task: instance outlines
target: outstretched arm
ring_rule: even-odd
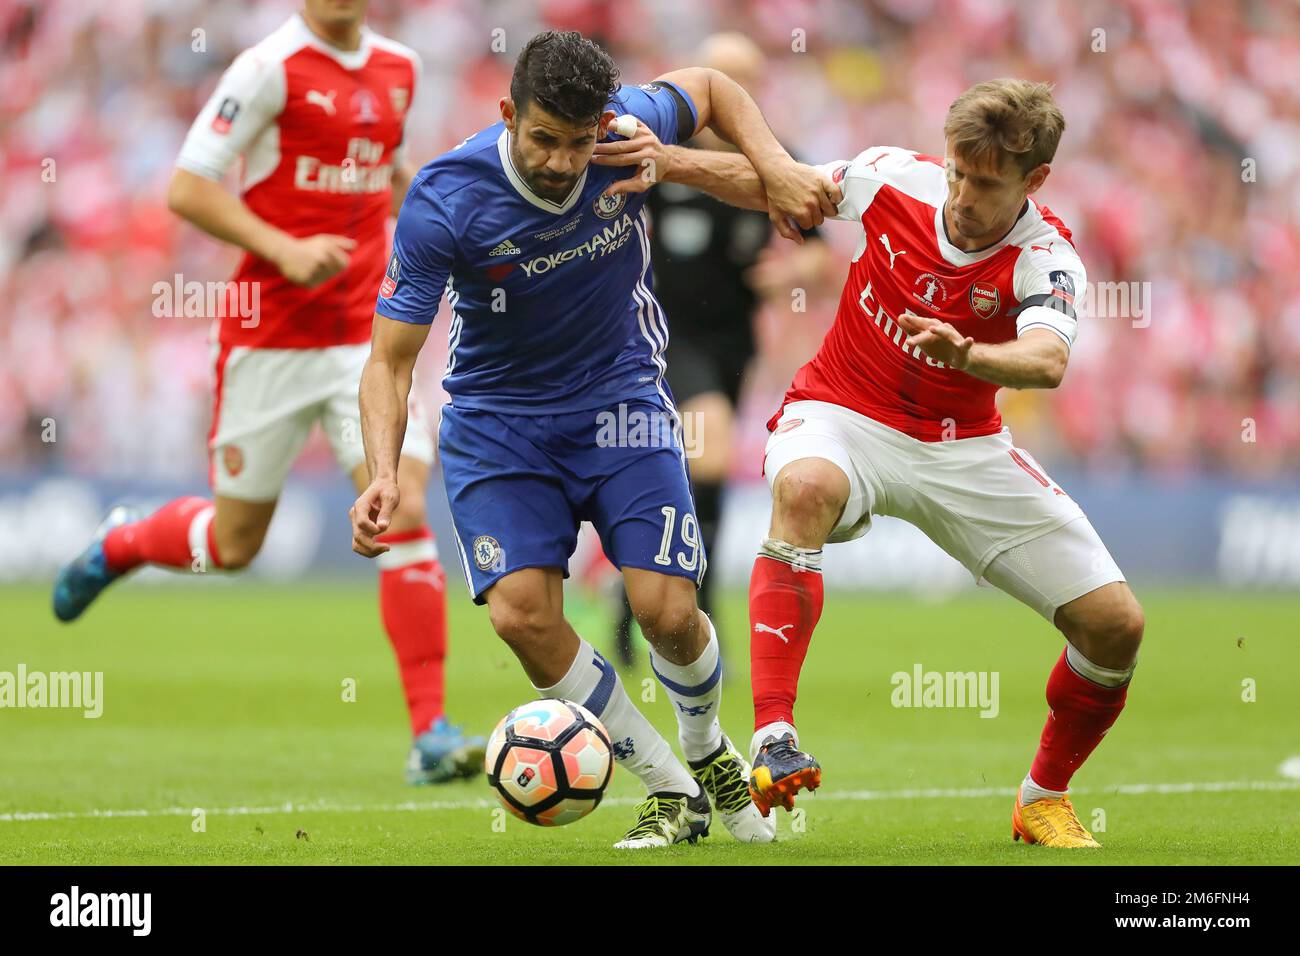
[[[795,162],[777,140],[754,101],[742,87],[724,73],[711,68],[693,67],[666,73],[657,80],[674,85],[687,95],[695,106],[696,126],[692,136],[706,127],[737,147],[762,185],[767,200],[760,206],[751,194],[748,207],[767,211],[780,235],[798,242],[802,239],[798,230],[811,228],[836,211],[825,195],[820,176],[809,175],[809,169]],[[597,163],[609,165],[632,165],[627,162],[605,162],[603,156],[628,152],[627,148],[632,141],[597,144]],[[661,179],[651,171],[651,182]],[[624,187],[615,191],[642,191]]]
[[[651,129],[639,121],[636,134],[629,140],[597,143],[592,162],[600,165],[641,167],[641,174],[616,181],[605,191],[610,194],[641,192],[662,181],[676,182],[708,193],[731,205],[769,213],[781,235],[802,244],[802,235],[771,202],[767,185],[749,158],[741,153],[701,150],[662,143]],[[818,169],[790,160],[786,173],[817,197],[814,224],[835,215],[842,196],[840,188]]]
[[[710,194],[731,205],[751,210],[768,211],[769,201],[763,183],[750,161],[743,155],[730,152],[697,150],[679,146],[667,146],[667,166],[662,180],[689,186]]]

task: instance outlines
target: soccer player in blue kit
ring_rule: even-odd
[[[539,695],[581,702],[606,724],[619,762],[641,779],[649,791],[619,848],[663,847],[708,834],[713,808],[741,842],[768,842],[775,836],[775,819],[761,815],[747,794],[748,764],[720,727],[721,664],[716,634],[694,593],[707,567],[690,494],[678,415],[664,377],[667,319],[652,293],[644,193],[606,195],[610,185],[630,171],[589,162],[614,117],[630,113],[665,142],[683,141],[708,126],[747,155],[764,182],[774,223],[787,238],[835,213],[821,174],[790,159],[743,88],[713,69],[681,69],[642,86],[620,85],[617,66],[597,45],[576,33],[549,31],[533,37],[520,52],[499,121],[427,164],[415,177],[399,216],[392,259],[380,287],[369,358],[359,387],[363,437],[372,482],[352,508],[354,551],[373,558],[398,500],[396,470],[413,368],[445,289],[452,311],[439,446],[460,556],[475,602],[487,605],[494,630],[513,650]],[[651,664],[673,703],[688,771],[630,699],[613,667],[564,620],[562,582],[581,521],[592,521],[608,555],[622,571],[631,606],[651,646]]]

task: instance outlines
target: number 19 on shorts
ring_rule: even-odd
[[[702,559],[698,522],[693,513],[687,512],[681,516],[680,527],[680,540],[682,547],[675,556],[676,562],[681,569],[688,572],[696,571]],[[674,537],[678,526],[678,512],[675,506],[665,506],[660,510],[665,519],[659,552],[654,559],[656,563],[662,566],[670,566],[673,562]]]

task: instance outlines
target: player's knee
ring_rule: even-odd
[[[489,616],[495,632],[517,653],[527,657],[531,649],[537,648],[553,638],[562,621],[562,615],[546,601],[533,599],[526,596],[515,596],[509,599],[501,599],[489,602]]]
[[[835,520],[845,505],[848,495],[847,478],[832,465],[827,468],[787,468],[779,475],[774,488],[774,508],[785,521],[805,525],[824,525]]]
[[[671,654],[673,650],[686,651],[687,638],[693,634],[698,622],[699,613],[697,604],[693,595],[669,597],[649,608],[643,609],[636,614],[637,620],[647,640],[658,649]]]
[[[1093,643],[1099,643],[1114,655],[1136,655],[1141,642],[1145,626],[1145,618],[1141,608],[1135,599],[1130,596],[1110,609],[1090,626]]]
[[[1143,610],[1135,598],[1130,597],[1123,607],[1116,612],[1109,628],[1115,649],[1136,656],[1144,634],[1145,626],[1145,618]]]
[[[1085,618],[1075,621],[1066,621],[1063,629],[1074,644],[1093,662],[1107,667],[1126,666],[1136,658],[1145,631],[1145,617],[1141,606],[1131,594],[1126,594],[1123,599],[1112,602],[1103,609],[1095,610]]]

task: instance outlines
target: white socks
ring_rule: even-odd
[[[1104,668],[1088,659],[1071,644],[1067,641],[1066,654],[1068,666],[1085,679],[1104,687],[1118,687],[1128,682],[1134,674],[1136,662],[1123,670]]]
[[[535,688],[541,697],[566,699],[581,704],[600,718],[610,735],[616,759],[640,778],[650,793],[673,792],[692,796],[699,793],[699,786],[673,754],[668,743],[631,702],[613,666],[585,640],[580,639],[578,652],[566,675],[554,687]]]
[[[798,750],[798,734],[796,728],[787,722],[780,721],[767,724],[757,730],[751,739],[750,754],[751,763],[755,759],[762,744],[769,736],[779,738],[785,734],[790,734],[793,739],[793,746]]]
[[[694,662],[683,665],[673,664],[657,654],[652,646],[650,653],[651,668],[665,688],[673,705],[679,728],[679,740],[684,754],[689,762],[698,762],[714,754],[722,746],[722,735],[718,711],[720,706],[722,668],[717,637],[711,621],[705,616],[709,624],[709,638],[705,649]]]
[[[1037,800],[1047,798],[1062,798],[1067,791],[1054,791],[1039,787],[1028,773],[1023,781],[1020,798],[1020,805],[1024,806]]]

